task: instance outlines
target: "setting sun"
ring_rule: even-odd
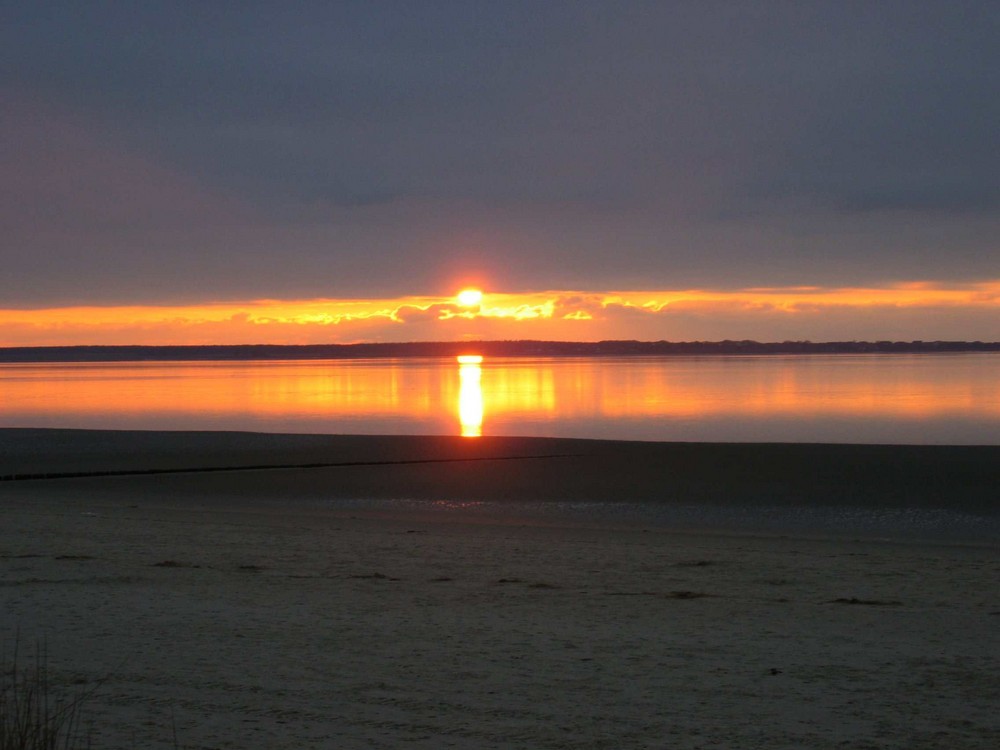
[[[480,305],[484,294],[479,289],[464,289],[457,294],[456,297],[457,302],[462,306],[473,307]]]

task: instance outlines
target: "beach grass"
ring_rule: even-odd
[[[69,750],[87,746],[81,728],[82,707],[86,696],[83,692],[68,696],[54,688],[49,678],[47,652],[44,643],[37,644],[33,654],[22,656],[19,641],[15,642],[10,658],[5,657],[0,682],[0,750]]]

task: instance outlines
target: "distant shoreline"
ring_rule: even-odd
[[[171,361],[229,361],[449,357],[472,353],[490,357],[601,357],[714,355],[861,354],[922,354],[1000,352],[1000,342],[962,341],[851,341],[829,342],[791,341],[780,342],[734,341],[703,342],[636,341],[626,340],[590,342],[516,340],[511,341],[421,342],[291,345],[264,344],[179,346],[106,346],[96,345],[74,346],[10,347],[0,348],[0,363]]]

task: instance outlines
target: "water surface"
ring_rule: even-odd
[[[320,433],[514,435],[686,441],[995,444],[1000,442],[1000,353],[947,354],[738,356],[623,358],[515,358],[461,363],[448,359],[0,364],[0,426],[144,429],[198,429]]]

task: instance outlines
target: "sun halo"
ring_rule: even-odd
[[[481,305],[483,294],[481,290],[471,288],[467,288],[462,290],[456,295],[456,299],[459,304],[466,307],[475,307]]]

